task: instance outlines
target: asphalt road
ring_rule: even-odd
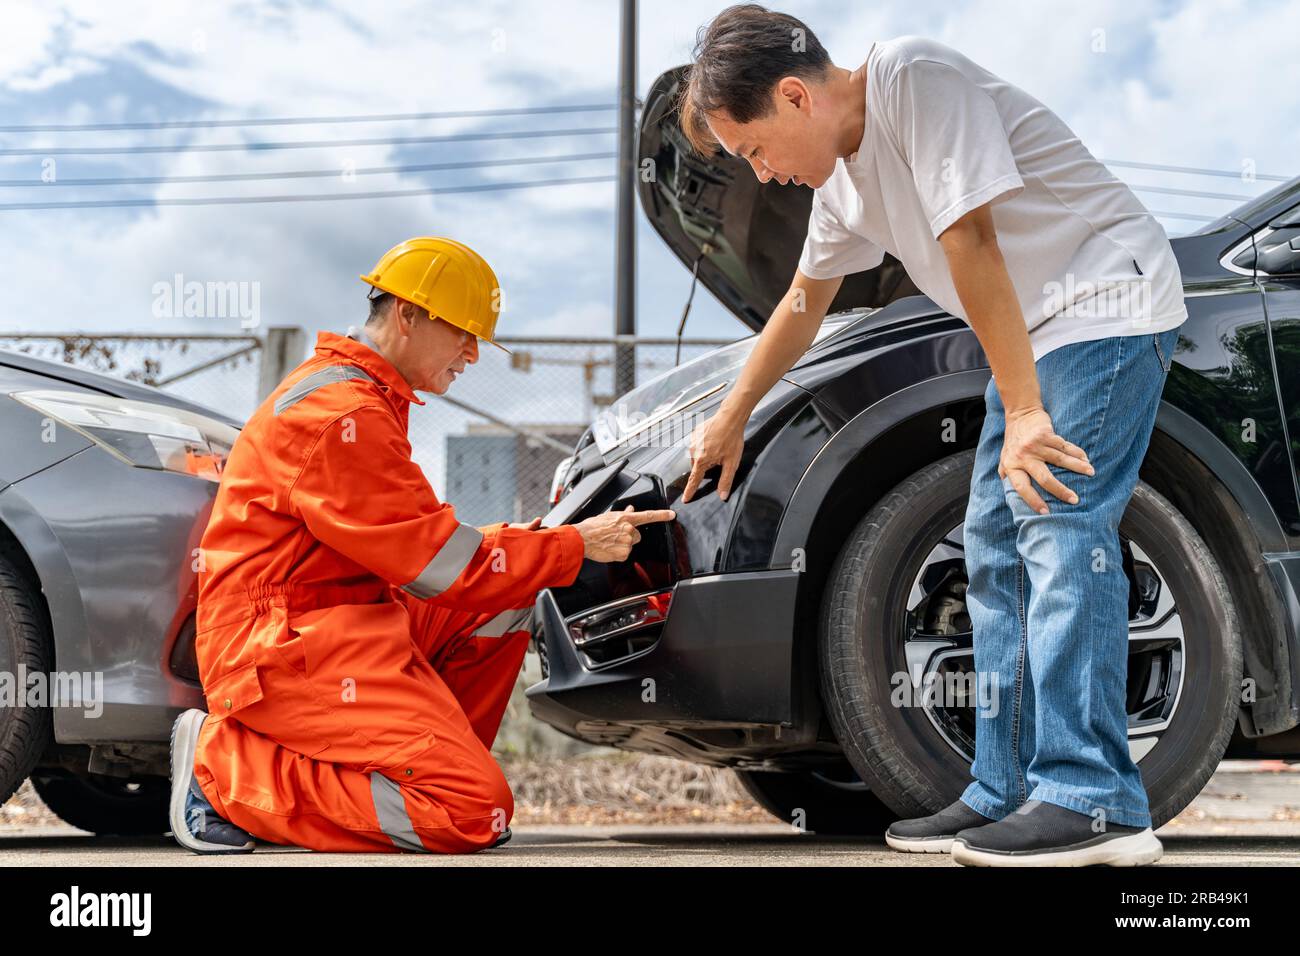
[[[801,834],[782,824],[758,825],[624,826],[529,826],[515,828],[512,840],[504,847],[465,856],[401,854],[328,854],[262,844],[253,854],[234,857],[199,857],[178,847],[168,838],[96,838],[71,828],[52,828],[33,831],[13,830],[0,837],[0,866],[540,866],[544,865],[613,866],[698,865],[703,866],[955,866],[947,856],[895,853],[882,843]],[[1205,827],[1162,828],[1159,833],[1166,851],[1158,865],[1209,866],[1300,866],[1300,827],[1294,824],[1218,823]]]
[[[410,854],[329,854],[264,844],[251,854],[228,857],[200,857],[177,846],[169,837],[99,838],[70,827],[0,827],[0,866],[542,866],[546,865],[615,866],[697,865],[702,866],[956,866],[947,855],[906,854],[893,851],[879,841],[822,837],[776,822],[768,824],[608,825],[515,824],[509,845],[466,856]],[[1166,852],[1156,866],[1300,866],[1300,767],[1242,763],[1224,763],[1190,807],[1158,831]],[[1267,766],[1283,772],[1260,772]]]

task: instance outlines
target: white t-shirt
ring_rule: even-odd
[[[1061,345],[1111,336],[1159,332],[1179,326],[1187,317],[1180,271],[1163,228],[1127,187],[1096,160],[1064,122],[1035,98],[984,69],[950,47],[922,37],[906,36],[873,44],[866,61],[866,127],[858,152],[839,162],[829,180],[816,190],[799,269],[812,278],[832,278],[877,267],[886,250],[898,258],[919,289],[952,314],[968,321],[953,284],[938,235],[965,213],[989,201],[998,241],[1025,318],[1035,361]]]

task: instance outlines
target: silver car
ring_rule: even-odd
[[[238,433],[240,422],[156,389],[0,350],[0,602],[0,804],[29,777],[46,804],[66,822],[95,833],[163,833],[167,828],[168,735],[174,717],[186,708],[204,706],[193,647],[199,545],[226,456]]]

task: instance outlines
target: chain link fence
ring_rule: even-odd
[[[453,503],[461,520],[479,525],[497,521],[526,521],[549,510],[549,493],[555,470],[599,411],[615,401],[619,382],[643,382],[677,365],[677,343],[672,340],[617,340],[612,338],[522,339],[501,339],[511,355],[489,346],[481,347],[479,361],[465,370],[444,397],[422,396],[428,404],[412,408],[410,430],[413,453],[441,498]],[[727,340],[683,340],[680,351],[681,363],[715,348]],[[632,376],[625,365],[620,376],[618,362],[634,363]]]
[[[549,510],[549,493],[556,466],[567,455],[598,412],[612,403],[627,382],[642,383],[679,364],[729,342],[722,339],[673,340],[616,338],[502,338],[510,354],[485,345],[477,363],[461,374],[446,396],[422,395],[425,405],[411,407],[409,433],[414,455],[439,497],[454,504],[462,521],[474,524],[526,521]],[[302,331],[272,327],[265,338],[251,335],[0,334],[0,348],[156,387],[243,420],[289,371],[307,356]]]
[[[265,341],[256,336],[210,334],[185,336],[124,334],[110,335],[25,333],[21,334],[0,334],[0,349],[121,378],[135,383],[155,386],[243,420],[254,410],[259,400],[259,385]]]

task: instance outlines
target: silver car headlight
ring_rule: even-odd
[[[218,482],[231,448],[239,433],[238,429],[205,415],[160,404],[91,393],[61,390],[25,390],[11,393],[11,397],[56,423],[75,430],[131,466],[176,472]]]

